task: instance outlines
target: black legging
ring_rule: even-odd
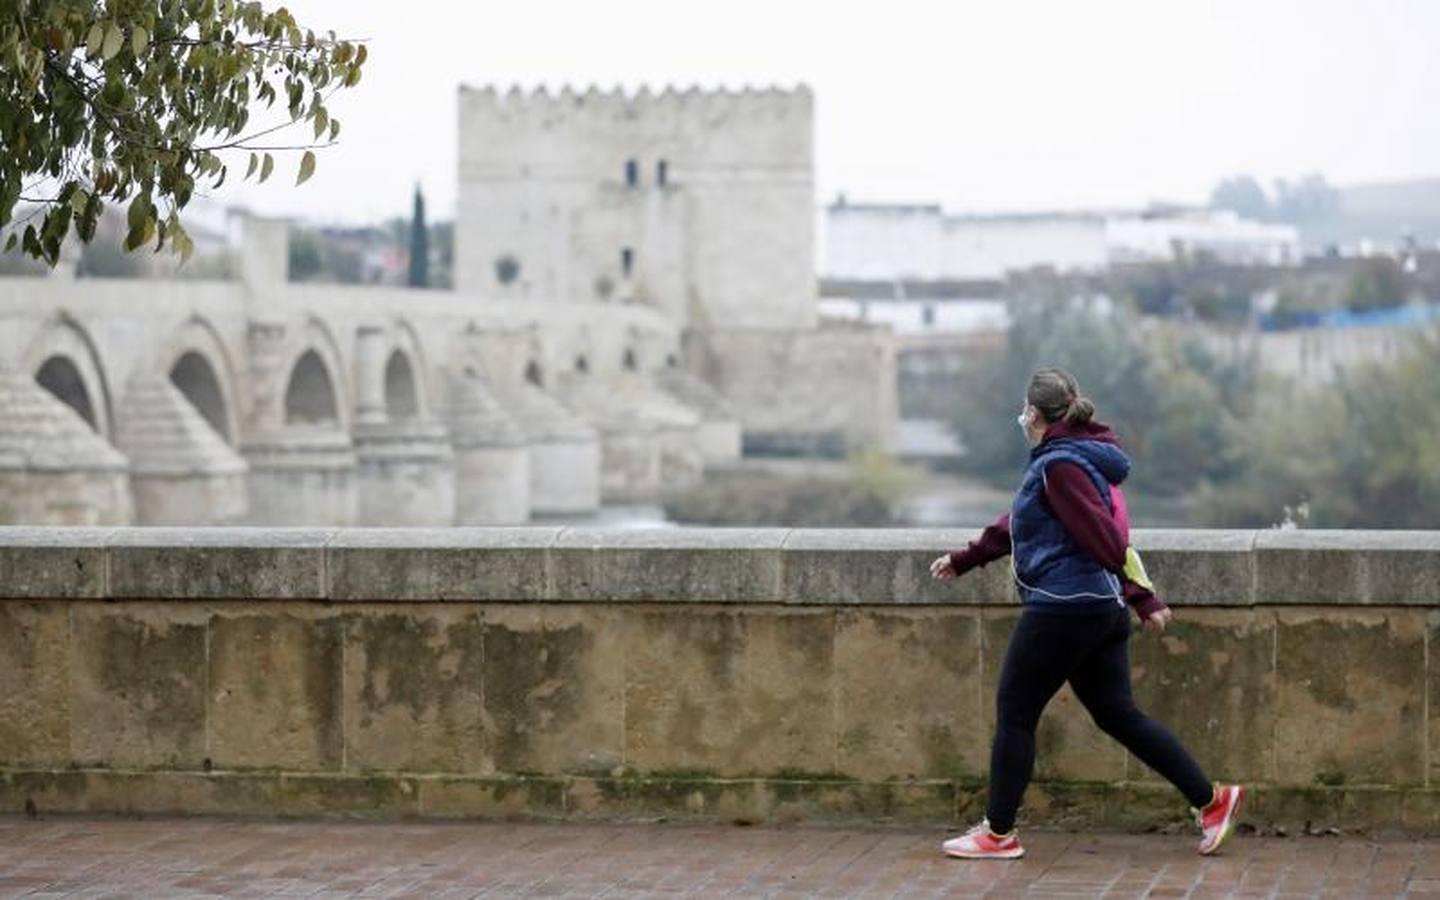
[[[1015,627],[1004,660],[997,693],[997,729],[992,751],[987,815],[992,831],[1002,834],[1011,830],[1034,764],[1036,725],[1046,704],[1066,681],[1100,728],[1123,744],[1131,753],[1178,788],[1193,807],[1204,807],[1212,798],[1212,784],[1181,743],[1169,730],[1137,709],[1132,695],[1128,654],[1130,612],[1118,605],[1093,612],[1050,611],[1027,606]]]

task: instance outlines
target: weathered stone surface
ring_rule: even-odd
[[[1257,539],[1254,559],[1257,571],[1256,602],[1268,604],[1429,605],[1440,603],[1440,532],[1364,531],[1333,531],[1290,530],[1261,533]]]
[[[390,819],[419,815],[419,790],[415,778],[387,775],[368,776],[358,775],[309,775],[284,773],[280,776],[276,800],[276,811],[283,816],[342,816],[347,818]]]
[[[206,707],[204,689],[206,668],[205,611],[197,608],[188,610],[171,605],[126,604],[101,606],[89,605],[74,607],[72,624],[73,676],[71,751],[76,765],[124,768],[200,769],[206,754]]]
[[[356,457],[349,433],[328,422],[316,423],[297,422],[271,431],[250,434],[241,449],[250,468],[247,481],[250,520],[268,525],[328,527],[352,526],[356,523],[358,508]]]
[[[43,814],[104,812],[119,811],[129,806],[134,776],[115,776],[107,772],[42,770],[38,771],[9,771],[0,776],[0,810],[12,815],[23,814],[29,807]]]
[[[774,799],[763,781],[752,779],[720,779],[623,777],[619,778],[574,778],[566,785],[565,806],[567,815],[582,818],[620,819],[670,817],[721,820],[743,823],[767,822],[774,808]]]
[[[0,603],[0,766],[65,765],[70,761],[70,696],[71,662],[69,630],[69,607],[65,603]]]
[[[945,600],[860,603],[906,553],[926,565],[946,538],[919,532],[879,537],[879,549],[851,551],[886,563],[873,586],[829,605],[782,605],[788,560],[781,531],[603,537],[545,529],[480,531],[370,531],[336,536],[337,554],[325,554],[325,531],[268,545],[259,531],[159,533],[117,538],[129,590],[144,591],[152,573],[160,598],[116,603],[58,598],[0,602],[0,810],[16,810],[32,799],[42,811],[402,816],[655,815],[781,822],[865,818],[972,821],[982,813],[996,678],[1019,607]],[[1440,639],[1440,612],[1433,607],[1347,603],[1225,609],[1228,588],[1207,594],[1204,566],[1198,564],[1164,636],[1136,633],[1131,649],[1138,701],[1183,739],[1214,778],[1243,780],[1256,789],[1245,820],[1253,824],[1436,827],[1440,677],[1429,653]],[[1036,784],[1025,802],[1028,822],[1071,826],[1170,827],[1183,820],[1183,799],[1095,727],[1067,690],[1041,720]],[[557,595],[550,546],[569,535],[562,553],[634,552],[578,600]],[[56,577],[60,590],[104,590],[106,531],[46,531],[16,541],[22,555],[35,545],[64,563],[72,536],[95,562],[90,588]],[[283,582],[293,566],[323,599],[325,571],[349,604],[338,608],[262,593],[259,604],[213,597]],[[1217,584],[1238,577],[1238,549],[1185,548],[1177,538],[1145,556],[1163,591],[1177,561],[1219,553]],[[524,559],[534,597],[518,598],[490,583],[493,553]],[[722,561],[735,558],[774,579],[768,592],[745,587]],[[646,568],[689,553],[702,560],[676,580]],[[1349,571],[1372,590],[1389,576],[1382,561]],[[1425,542],[1401,535],[1401,549]]]
[[[409,527],[444,527],[456,524],[456,498],[454,457],[448,429],[438,422],[407,420],[357,424],[354,429],[357,493],[357,524],[372,526]]]
[[[557,528],[517,527],[509,528],[387,529],[350,529],[339,533],[327,548],[328,596],[333,600],[431,601],[436,600],[543,600],[551,597],[546,550],[561,533]]]
[[[804,821],[824,821],[861,820],[878,823],[901,820],[915,822],[950,822],[956,817],[956,786],[950,782],[903,781],[861,782],[838,780],[773,780],[762,784],[773,799],[770,819],[781,824]]]
[[[1428,668],[1428,705],[1427,740],[1428,784],[1440,789],[1440,611],[1430,612],[1428,619],[1426,663]],[[1436,806],[1436,817],[1440,820],[1440,806]]]
[[[246,464],[160,368],[142,364],[131,374],[117,418],[114,442],[129,458],[136,522],[143,525],[199,525],[241,521],[247,510]]]
[[[493,771],[483,712],[483,630],[479,610],[461,607],[419,606],[411,608],[361,608],[346,616],[348,649],[345,662],[345,722],[349,770],[394,770],[485,774]]]
[[[1401,824],[1408,791],[1392,788],[1277,787],[1253,790],[1242,812],[1242,820],[1266,828],[1282,828],[1291,834],[1304,834],[1307,830],[1322,833],[1331,828],[1364,829]]]
[[[127,469],[129,460],[107,441],[108,408],[90,406],[89,418],[40,384],[31,365],[17,366],[14,359],[0,355],[0,523],[13,524],[90,526],[129,525],[134,519]],[[7,321],[5,328],[13,335],[14,323]]]
[[[1108,827],[1135,831],[1144,830],[1161,830],[1189,835],[1195,833],[1194,817],[1186,800],[1169,784],[1161,782],[1139,782],[1131,781],[1104,791],[1103,823]],[[1254,796],[1252,788],[1241,808],[1241,822],[1249,821],[1249,799]]]
[[[1256,558],[1253,551],[1258,534],[1247,531],[1194,530],[1136,530],[1131,541],[1142,553],[1145,565],[1161,596],[1173,606],[1202,605],[1247,606],[1253,603]]]
[[[797,529],[790,532],[784,543],[784,602],[796,604],[1001,604],[1014,602],[1008,563],[998,562],[953,581],[936,581],[929,576],[929,564],[941,554],[965,545],[975,534],[968,531],[845,529]]]
[[[1103,781],[1120,781],[1124,776],[1126,763],[1123,748],[1097,728],[1067,684],[1056,695],[1045,709],[1036,732],[1036,763],[1034,772],[1036,779]],[[983,694],[987,716],[987,742],[993,739],[995,700],[1002,663],[1019,610],[986,610],[983,619]]]
[[[820,821],[887,821],[971,826],[984,812],[984,789],[962,781],[862,782],[837,779],[596,778],[419,776],[389,774],[316,776],[262,773],[87,770],[13,770],[0,773],[0,814],[21,814],[29,801],[40,814],[209,815],[293,815],[393,819],[405,817],[507,819],[550,817],[622,819],[666,817],[742,823]],[[1422,788],[1288,787],[1254,785],[1240,814],[1240,824],[1267,832],[1279,826],[1293,835],[1336,827],[1348,830],[1405,828],[1429,832],[1440,822],[1440,790]],[[1035,781],[1021,820],[1024,827],[1119,828],[1131,831],[1167,830],[1193,835],[1193,820],[1170,789],[1162,785]]]
[[[38,528],[6,526],[0,528],[0,597],[26,599],[100,598],[106,595],[108,588],[106,581],[105,549],[112,530],[97,528]]]
[[[330,531],[301,529],[213,528],[155,528],[120,530],[113,535],[109,548],[110,596],[119,599],[232,599],[236,600],[315,599],[324,598],[324,546],[334,534]]]
[[[987,770],[993,698],[981,696],[979,614],[974,610],[863,609],[843,610],[837,613],[835,646],[836,710],[838,736],[837,771],[867,779],[977,777]]]
[[[337,617],[317,617],[302,610],[265,608],[262,614],[219,614],[209,622],[210,757],[215,767],[227,769],[278,768],[293,770],[339,770],[344,753],[341,723],[342,627]]]
[[[1136,626],[1130,646],[1135,697],[1140,708],[1174,731],[1213,780],[1253,782],[1273,780],[1276,688],[1273,669],[1274,621],[1269,612],[1181,607],[1165,632],[1158,637]],[[1160,778],[1132,755],[1128,759],[1128,780]]]
[[[1435,787],[1432,779],[1432,786],[1427,789],[1411,789],[1403,792],[1399,825],[1406,829],[1432,834],[1440,832],[1440,788]],[[1381,827],[1394,827],[1395,821],[1378,822]]]
[[[419,798],[419,814],[427,818],[506,819],[563,815],[566,811],[567,780],[531,777],[517,778],[500,777],[494,778],[440,776],[418,778]]]
[[[834,620],[831,611],[781,613],[718,611],[692,608],[630,612],[626,632],[625,763],[643,772],[705,770],[723,775],[776,775],[788,770],[829,773],[835,766],[836,739],[832,689]]]
[[[492,607],[485,611],[484,698],[485,722],[495,765],[501,772],[603,772],[621,764],[624,758],[624,685],[626,652],[620,611],[570,606],[548,607]]]
[[[276,792],[279,776],[273,773],[228,773],[107,771],[88,770],[12,772],[0,779],[0,811],[13,814],[25,811],[27,801],[41,814],[104,813],[126,815],[209,815],[274,816],[276,809]]]
[[[1118,789],[1112,784],[1090,781],[1036,780],[1029,786],[1017,820],[1022,828],[1035,826],[1073,830],[1080,830],[1106,824],[1107,812],[1115,806],[1111,796]]]
[[[1425,781],[1426,723],[1424,718],[1425,646],[1424,612],[1402,610],[1368,611],[1330,610],[1283,610],[1277,614],[1276,673],[1276,778],[1280,783],[1306,785],[1417,785]]]
[[[565,529],[550,551],[554,568],[554,598],[561,600],[726,602],[773,602],[780,598],[781,548],[786,532],[779,529],[699,529],[640,531],[621,531],[601,529]]]

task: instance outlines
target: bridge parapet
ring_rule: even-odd
[[[456,529],[0,529],[0,793],[0,808],[66,811],[463,816],[655,814],[735,819],[851,818],[965,822],[982,808],[995,676],[1017,610],[1003,565],[951,584],[928,580],[928,561],[970,535],[954,531],[688,530],[645,532],[532,527]],[[1247,819],[1258,827],[1440,826],[1440,675],[1432,650],[1440,634],[1440,532],[1137,532],[1149,568],[1177,612],[1170,631],[1132,639],[1137,696],[1191,746],[1213,777],[1243,780],[1256,788]],[[1184,801],[1091,725],[1072,696],[1063,691],[1044,718],[1031,822],[1155,827],[1183,821]]]

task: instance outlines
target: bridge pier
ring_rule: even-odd
[[[348,435],[332,428],[312,425],[294,425],[256,437],[245,445],[244,454],[250,466],[249,486],[250,518],[257,523],[281,526],[346,526],[355,524],[358,518],[357,461],[353,445]]]
[[[117,444],[129,455],[136,522],[142,525],[200,525],[229,524],[243,521],[248,510],[247,465],[162,372],[147,367],[139,369],[128,381],[117,426]]]
[[[599,437],[595,428],[540,388],[526,381],[496,383],[498,399],[525,435],[529,451],[529,468],[531,507],[533,513],[540,516],[568,516],[588,514],[598,510],[601,502],[601,453]]]
[[[529,520],[531,511],[530,480],[530,454],[523,431],[504,410],[478,374],[451,375],[447,386],[449,407],[447,413],[454,451],[456,525],[502,525],[523,524]]]

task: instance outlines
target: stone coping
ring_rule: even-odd
[[[624,530],[575,527],[516,527],[417,529],[191,528],[41,528],[0,526],[0,599],[47,599],[586,602],[830,605],[1003,605],[1015,602],[1004,561],[945,584],[928,578],[928,564],[943,549],[965,545],[974,530],[864,529],[676,529]],[[1134,537],[1163,596],[1173,604],[1246,607],[1275,605],[1440,606],[1440,531],[1306,531],[1139,530]]]

